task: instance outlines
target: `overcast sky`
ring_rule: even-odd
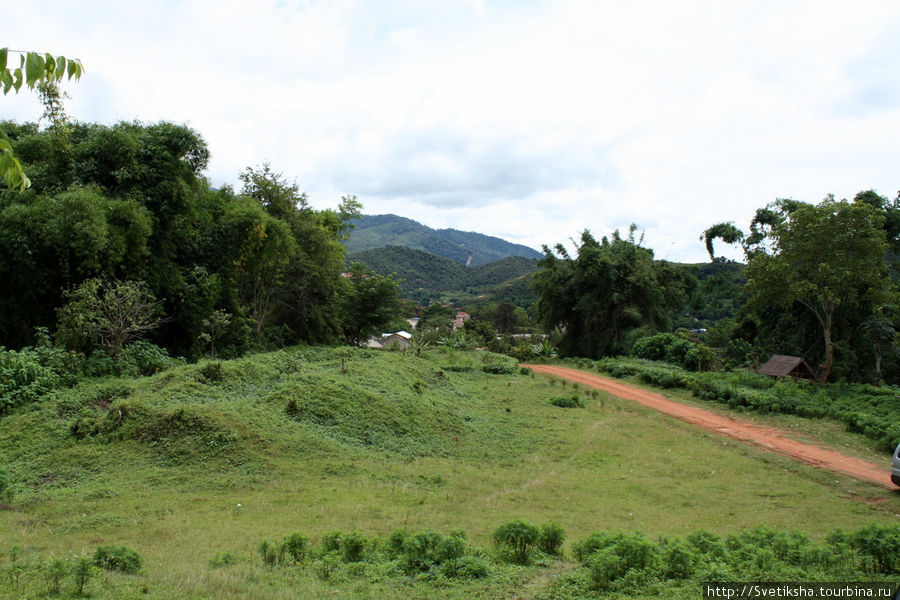
[[[335,207],[343,194],[357,194],[367,214],[396,213],[433,226],[482,232],[534,247],[563,242],[589,228],[598,237],[635,222],[658,258],[693,262],[707,259],[699,234],[712,223],[730,220],[745,229],[755,209],[781,196],[817,203],[828,193],[847,198],[869,188],[893,199],[900,185],[900,1],[570,1],[475,0],[273,1],[30,1],[4,5],[2,46],[81,58],[87,72],[79,84],[66,83],[69,115],[79,120],[113,124],[119,120],[168,121],[190,125],[207,140],[212,156],[207,175],[213,185],[237,184],[240,170],[266,161],[307,192],[316,208]],[[36,120],[42,111],[35,94],[0,97],[0,119]]]

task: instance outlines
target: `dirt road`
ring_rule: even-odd
[[[842,454],[834,450],[796,441],[788,438],[785,433],[776,429],[757,425],[675,402],[655,393],[646,391],[612,379],[568,368],[548,365],[526,365],[536,372],[551,374],[564,379],[605,391],[618,397],[636,402],[702,428],[764,449],[782,454],[811,465],[876,483],[890,489],[897,489],[890,481],[890,471],[872,463]]]

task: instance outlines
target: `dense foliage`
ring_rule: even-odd
[[[312,210],[298,187],[267,167],[247,168],[241,175],[244,186],[239,195],[229,188],[213,190],[202,174],[210,154],[201,135],[183,125],[122,123],[113,126],[73,123],[65,142],[31,124],[20,125],[0,123],[33,183],[27,191],[0,189],[0,250],[6,259],[0,263],[0,344],[18,349],[32,341],[36,326],[53,330],[66,321],[70,332],[86,323],[88,307],[96,314],[109,314],[115,293],[127,281],[141,289],[144,299],[159,306],[152,316],[157,327],[145,327],[146,339],[176,354],[197,357],[212,344],[220,354],[236,354],[256,347],[300,341],[319,342],[342,338],[345,326],[358,331],[347,312],[340,309],[345,294],[354,292],[340,274],[344,261],[343,240],[349,230],[348,220],[358,216],[360,205],[353,196],[343,198],[339,210]],[[104,341],[94,328],[94,342],[115,356],[134,336]],[[84,341],[61,336],[67,347],[89,351]]]
[[[897,382],[900,375],[896,330],[898,326],[897,248],[900,243],[900,205],[897,198],[892,202],[870,190],[857,194],[852,202],[828,197],[817,205],[782,198],[758,210],[746,235],[729,224],[714,225],[703,234],[710,247],[715,237],[731,243],[741,242],[749,263],[745,271],[749,299],[736,320],[725,324],[721,332],[736,353],[739,347],[751,362],[777,353],[804,356],[816,367],[821,381],[839,378],[876,382]]]
[[[534,287],[539,296],[538,309],[539,319],[548,330],[557,329],[563,332],[558,344],[561,355],[595,357],[626,353],[637,338],[645,335],[668,330],[671,326],[670,311],[680,309],[685,303],[692,284],[696,282],[686,271],[667,262],[654,260],[652,251],[635,242],[633,226],[628,238],[622,239],[616,231],[610,240],[605,237],[598,241],[587,231],[583,233],[574,259],[560,243],[552,250],[545,246],[545,257],[538,263],[543,269],[534,275]]]

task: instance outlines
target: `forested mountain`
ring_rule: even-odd
[[[435,291],[461,290],[471,284],[472,270],[464,265],[444,257],[421,250],[407,247],[390,245],[385,247],[353,253],[348,256],[348,263],[359,262],[381,275],[394,274],[401,283],[401,288],[405,291],[420,290]]]
[[[482,234],[451,229],[433,229],[413,220],[395,215],[366,215],[350,222],[353,228],[350,237],[345,243],[349,254],[389,246],[402,246],[417,249],[450,259],[456,262],[473,266],[485,265],[509,256],[517,256],[535,259],[541,258],[541,253],[529,247]]]
[[[398,246],[388,246],[354,253],[348,256],[347,263],[360,262],[379,275],[395,275],[406,297],[424,303],[443,298],[458,300],[480,297],[481,303],[475,300],[474,304],[483,304],[485,299],[492,298],[494,302],[509,301],[522,306],[528,306],[535,298],[529,287],[530,275],[536,269],[537,260],[515,256],[502,259],[482,266],[471,268],[449,259],[417,249]]]

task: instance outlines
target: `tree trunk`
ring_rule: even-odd
[[[881,369],[881,362],[882,358],[880,348],[877,342],[873,344],[874,348],[875,356],[875,385],[880,386],[882,382]]]
[[[819,383],[826,383],[833,365],[834,357],[834,345],[832,339],[832,329],[833,325],[832,318],[833,310],[826,310],[823,327],[825,346],[825,354],[823,367],[819,375]]]

